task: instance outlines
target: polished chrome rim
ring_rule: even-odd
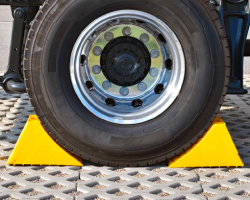
[[[91,23],[88,27],[84,29],[74,46],[71,56],[70,69],[71,80],[75,91],[82,104],[91,112],[101,119],[118,124],[136,124],[145,122],[155,118],[168,109],[178,96],[184,81],[185,69],[185,60],[183,51],[180,42],[174,33],[164,22],[150,14],[144,12],[133,10],[119,10],[102,16]],[[113,71],[114,64],[117,67]],[[129,71],[129,75],[125,74]],[[113,63],[118,62],[118,64]]]

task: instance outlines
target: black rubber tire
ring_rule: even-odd
[[[48,133],[60,144],[73,153],[87,160],[100,164],[114,166],[141,166],[150,165],[164,161],[187,149],[201,137],[209,127],[217,114],[226,94],[230,69],[230,57],[227,40],[219,17],[215,9],[210,5],[209,1],[201,0],[71,0],[47,0],[41,8],[32,24],[26,43],[24,62],[24,68],[25,82],[30,99],[35,111]],[[178,97],[169,109],[153,120],[135,125],[121,125],[113,124],[98,118],[87,110],[82,104],[76,95],[71,83],[69,71],[69,64],[71,52],[76,40],[84,28],[95,19],[109,12],[122,9],[131,9],[140,10],[151,14],[159,18],[171,27],[181,42],[184,51],[186,62],[186,71],[184,84]]]

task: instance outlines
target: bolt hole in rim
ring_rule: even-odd
[[[121,124],[137,124],[145,122],[155,118],[168,109],[178,96],[184,81],[185,71],[185,60],[182,47],[177,37],[167,24],[150,14],[135,10],[119,10],[102,16],[95,20],[85,28],[77,40],[72,51],[70,65],[70,74],[73,87],[78,97],[84,106],[97,117],[112,123]],[[127,81],[132,81],[133,84],[126,85]],[[122,40],[114,41],[118,38]],[[139,79],[143,76],[143,80]],[[115,78],[118,82],[114,82]],[[105,77],[104,72],[107,72]],[[108,49],[106,52],[105,47]]]

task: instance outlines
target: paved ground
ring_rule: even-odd
[[[236,96],[228,95],[222,107],[220,115],[226,122],[229,130],[245,165],[245,168],[232,168],[228,169],[224,168],[196,168],[170,169],[163,163],[156,166],[135,168],[117,168],[98,166],[86,162],[84,167],[57,167],[49,166],[45,167],[29,166],[24,167],[18,166],[10,166],[6,165],[6,161],[12,150],[29,115],[33,113],[27,94],[19,95],[9,95],[0,90],[0,200],[29,199],[48,199],[52,200],[67,199],[84,199],[88,200],[121,199],[139,200],[167,199],[173,199],[177,200],[186,199],[195,199],[199,200],[206,199],[234,200],[239,199],[250,199],[250,94],[243,96]],[[4,56],[9,43],[11,26],[9,22],[9,17],[5,16],[6,8],[0,6],[0,66],[5,65],[6,61]],[[250,92],[250,72],[244,76],[245,86]]]

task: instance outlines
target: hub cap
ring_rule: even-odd
[[[120,124],[135,124],[145,122],[154,118],[161,114],[169,108],[179,94],[184,80],[185,70],[185,63],[184,54],[180,42],[172,30],[163,22],[159,19],[147,13],[133,10],[122,10],[106,14],[92,22],[82,33],[79,37],[73,49],[71,57],[70,70],[71,78],[74,89],[77,95],[85,107],[98,117],[110,122]]]
[[[139,40],[135,38],[131,37],[123,36],[125,37],[119,37],[113,40],[106,45],[102,53],[101,60],[101,65],[102,71],[105,77],[111,82],[117,85],[122,86],[132,86],[136,84],[141,82],[147,75],[149,71],[151,64],[151,60],[149,52],[146,46]]]

